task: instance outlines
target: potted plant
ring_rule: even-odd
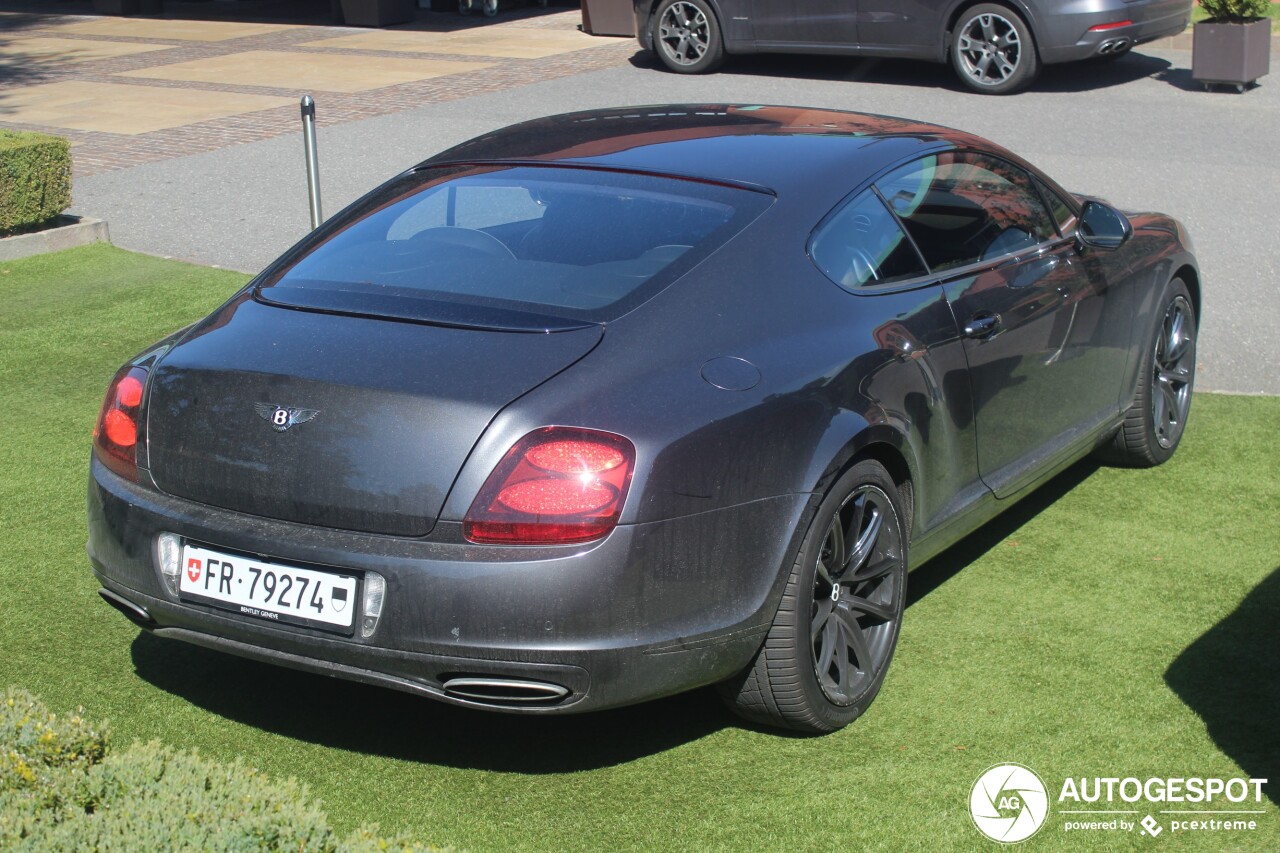
[[[1234,85],[1239,93],[1269,71],[1270,47],[1270,0],[1201,0],[1201,5],[1209,18],[1194,25],[1192,78],[1208,87],[1214,84]]]

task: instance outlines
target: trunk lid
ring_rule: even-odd
[[[449,489],[477,439],[500,408],[585,356],[599,342],[604,330],[595,325],[554,333],[528,333],[452,327],[295,310],[265,305],[245,295],[206,320],[162,359],[153,374],[147,411],[147,463],[158,486],[168,494],[269,518],[389,535],[422,536],[432,530]]]

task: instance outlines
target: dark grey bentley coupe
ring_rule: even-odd
[[[930,559],[1077,459],[1093,452],[1133,467],[1163,463],[1179,444],[1192,396],[1200,276],[1183,226],[1163,214],[1127,214],[1070,193],[1015,155],[968,133],[900,119],[786,106],[646,106],[571,114],[515,125],[452,148],[378,187],[304,239],[211,315],[136,356],[112,379],[96,428],[88,503],[89,555],[106,600],[146,630],[242,656],[399,689],[467,707],[565,714],[624,705],[714,683],[746,718],[807,732],[829,732],[854,720],[875,697],[891,660],[903,616],[908,569]]]

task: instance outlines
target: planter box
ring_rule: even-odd
[[[1270,50],[1270,19],[1265,18],[1244,24],[1203,22],[1194,25],[1192,78],[1200,83],[1234,85],[1242,89],[1269,72]]]
[[[416,0],[341,0],[341,10],[346,24],[352,26],[380,27],[411,22],[416,19],[417,9]]]
[[[635,36],[635,14],[632,0],[582,0],[582,31],[587,34],[601,36]]]

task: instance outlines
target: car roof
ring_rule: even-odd
[[[728,104],[708,105],[677,104],[592,110],[551,116],[517,124],[474,138],[427,160],[419,166],[496,161],[554,163],[669,174],[765,188],[778,193],[811,192],[831,184],[832,174],[844,175],[843,188],[913,154],[956,148],[976,148],[1022,161],[981,137],[930,123],[886,116],[806,107]]]

